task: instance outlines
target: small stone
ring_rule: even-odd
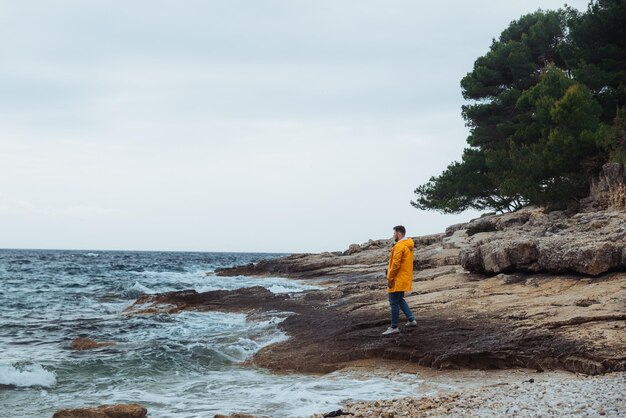
[[[77,338],[72,341],[71,349],[76,350],[84,350],[114,345],[116,343],[110,342],[98,342],[94,340],[87,338]]]

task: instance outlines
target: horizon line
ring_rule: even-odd
[[[298,254],[293,252],[282,252],[278,251],[274,252],[262,251],[219,251],[197,250],[163,250],[131,249],[97,249],[89,248],[85,249],[77,248],[23,248],[25,247],[17,248],[0,247],[0,251],[6,250],[29,251],[54,251],[99,252],[170,252],[193,253],[228,253],[251,254]]]

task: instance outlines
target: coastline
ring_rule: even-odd
[[[444,233],[416,238],[413,290],[406,298],[418,321],[418,327],[389,338],[381,338],[380,334],[388,323],[388,307],[382,274],[391,242],[385,240],[371,241],[339,253],[294,255],[214,272],[226,280],[232,275],[301,277],[331,285],[325,288],[296,294],[274,294],[261,287],[199,293],[187,291],[141,296],[126,314],[167,312],[173,313],[185,310],[241,312],[252,316],[269,311],[294,312],[278,326],[290,337],[287,341],[262,348],[247,363],[275,371],[326,373],[341,369],[350,361],[372,358],[397,359],[435,368],[500,369],[505,368],[558,369],[591,375],[626,370],[626,256],[626,211],[596,211],[573,216],[556,213],[545,214],[535,207],[504,215],[491,215],[451,227]],[[577,259],[581,267],[599,274],[572,272],[572,258]],[[471,271],[477,258],[481,269],[503,270],[499,272]],[[345,271],[358,271],[347,277]],[[617,262],[611,254],[621,255]],[[548,269],[541,266],[552,262]]]
[[[409,412],[407,416],[427,416],[450,412],[460,415],[486,411],[470,397],[496,399],[503,405],[517,402],[508,398],[511,389],[520,390],[546,408],[508,411],[495,404],[490,406],[492,414],[549,414],[553,405],[539,403],[537,396],[555,389],[571,395],[587,380],[593,393],[611,393],[611,384],[626,393],[626,210],[594,210],[573,215],[560,212],[545,213],[538,208],[531,207],[509,214],[484,216],[466,223],[451,226],[443,233],[413,238],[416,245],[413,290],[406,298],[418,321],[418,327],[386,339],[380,335],[389,322],[383,275],[391,240],[371,240],[363,244],[353,244],[344,252],[290,255],[246,265],[216,270],[208,274],[220,276],[287,277],[323,287],[296,294],[275,294],[262,287],[207,292],[181,291],[142,296],[125,311],[127,315],[200,311],[241,312],[252,318],[276,311],[293,313],[277,326],[290,337],[286,340],[263,348],[243,364],[280,373],[329,373],[339,370],[367,374],[386,370],[390,378],[406,372],[433,377],[455,372],[467,379],[477,373],[488,381],[502,377],[495,385],[427,396],[389,401],[359,402],[344,406],[356,414],[387,413],[392,410]],[[600,396],[602,405],[583,397],[573,414],[610,415],[623,409],[623,399],[618,396],[611,402]],[[520,381],[546,382],[539,385],[520,386]]]

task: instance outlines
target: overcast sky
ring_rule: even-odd
[[[472,219],[478,212],[449,215],[419,211],[410,206],[414,189],[460,157],[468,133],[461,116],[462,97],[459,82],[510,21],[539,8],[556,10],[565,1],[364,1],[253,1],[98,1],[0,1],[0,248],[134,249],[165,250],[296,252],[344,250],[351,243],[389,237],[395,224],[404,224],[411,236],[443,231],[447,225]],[[574,7],[585,10],[587,1],[568,1]]]

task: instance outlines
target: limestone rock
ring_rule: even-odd
[[[610,209],[615,210],[626,209],[626,172],[624,164],[616,163],[608,163],[603,166],[599,175],[591,181],[590,188],[590,197],[584,202],[589,206],[595,209]]]
[[[595,276],[613,270],[626,269],[626,211],[611,211],[580,213],[573,216],[566,216],[560,212],[555,220],[555,214],[542,214],[528,209],[516,215],[503,216],[492,222],[497,226],[496,231],[490,233],[488,239],[481,239],[467,246],[459,253],[459,263],[469,271],[487,274],[494,274],[512,271],[563,273],[573,272]]]

